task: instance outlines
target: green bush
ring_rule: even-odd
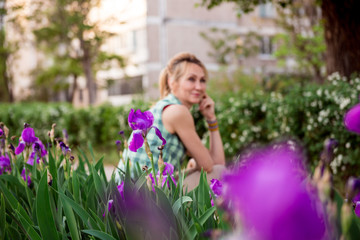
[[[118,133],[121,130],[125,131],[126,136],[130,134],[130,130],[128,126],[127,119],[128,114],[131,108],[146,110],[150,104],[142,101],[134,101],[131,105],[115,107],[107,104],[95,107],[85,108],[75,108],[68,104],[62,103],[42,103],[36,102],[30,103],[0,104],[0,111],[1,121],[10,129],[17,129],[19,132],[10,132],[10,135],[20,135],[22,127],[24,123],[31,123],[31,127],[38,129],[38,133],[39,137],[44,139],[47,135],[52,123],[56,123],[56,135],[62,137],[61,129],[65,129],[70,133],[69,140],[72,146],[77,146],[81,143],[91,142],[95,146],[109,147],[115,145],[114,141],[119,138]]]
[[[216,103],[216,110],[225,151],[227,158],[233,158],[241,150],[255,143],[268,143],[279,138],[291,137],[301,141],[307,151],[308,160],[312,169],[317,164],[326,138],[335,138],[339,143],[334,160],[332,164],[332,169],[336,177],[343,181],[350,176],[356,176],[360,169],[360,165],[357,160],[360,156],[360,149],[355,147],[360,145],[360,137],[347,131],[343,124],[343,117],[349,108],[359,102],[360,79],[356,77],[349,81],[334,73],[328,79],[324,85],[309,84],[304,86],[296,85],[284,92],[268,92],[261,90],[250,92],[229,92],[223,95]],[[199,116],[195,114],[199,126],[197,127],[201,135],[205,133],[204,123]]]

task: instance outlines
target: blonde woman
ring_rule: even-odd
[[[198,185],[201,167],[206,172],[209,183],[212,178],[219,179],[223,170],[225,169],[225,159],[223,146],[215,113],[215,102],[207,95],[206,90],[208,78],[208,73],[203,63],[190,53],[179,53],[172,58],[163,70],[160,75],[159,83],[161,98],[150,110],[153,114],[154,118],[154,126],[158,127],[166,141],[163,151],[163,155],[164,161],[169,162],[176,167],[178,165],[178,161],[182,161],[187,154],[191,158],[188,164],[187,175],[184,182],[189,191]],[[208,124],[210,140],[209,150],[204,146],[196,131],[194,121],[190,111],[191,107],[196,104],[199,104],[199,110],[206,120]],[[127,157],[133,161],[137,161],[142,165],[151,166],[143,146],[135,152],[127,151]],[[149,144],[154,156],[154,159],[158,159],[159,153],[157,147],[162,145],[162,141],[156,136],[155,131],[150,131],[147,136]]]

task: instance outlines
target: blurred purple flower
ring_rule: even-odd
[[[2,129],[0,127],[0,137],[4,135],[2,134],[4,134]]]
[[[64,156],[68,155],[66,154],[69,153],[71,152],[71,150],[64,142],[60,142],[59,145],[61,149]]]
[[[279,240],[291,239],[295,240],[306,239],[323,239],[325,232],[325,219],[320,202],[314,191],[309,192],[301,162],[302,157],[300,152],[284,144],[285,145],[273,145],[263,149],[254,150],[248,155],[246,163],[234,171],[223,176],[223,197],[226,202],[231,202],[243,221],[244,229],[250,232],[254,239]]]
[[[355,203],[355,207],[354,211],[357,217],[360,217],[360,201],[358,201]]]
[[[135,109],[131,109],[131,110],[128,117],[128,122],[130,127],[134,130],[133,133],[132,139],[129,145],[129,149],[134,152],[135,152],[143,145],[144,141],[144,139],[151,128],[154,128],[156,134],[162,141],[162,145],[166,145],[166,141],[162,136],[160,130],[155,126],[153,126],[154,119],[153,114],[149,111],[142,112],[139,108],[135,113]]]
[[[347,182],[346,187],[346,198],[352,202],[355,208],[354,210],[356,215],[359,217],[360,217],[360,178],[350,177]]]
[[[163,187],[165,183],[167,182],[167,186],[170,188],[170,182],[168,182],[167,181],[168,176],[170,176],[171,179],[175,186],[177,186],[176,181],[173,175],[174,170],[174,166],[170,163],[166,162],[164,162],[165,167],[162,173],[162,183],[161,187]],[[153,188],[154,188],[155,184],[155,181],[151,173],[149,175],[151,179]],[[157,180],[161,179],[160,178],[160,169],[157,173]]]
[[[217,179],[213,179],[211,180],[210,189],[212,190],[216,197],[221,196],[222,192],[222,183]]]
[[[38,140],[32,145],[33,147],[33,152],[39,153],[38,154],[42,157],[43,157],[47,155],[47,151],[45,147],[41,141],[39,140]]]
[[[117,147],[117,150],[120,151],[121,151],[121,141],[120,140],[116,140],[115,143]]]
[[[21,175],[24,181],[26,181],[29,187],[31,184],[31,178],[25,169],[26,168],[24,168],[21,173]]]
[[[108,211],[109,213],[111,209],[113,204],[113,200],[111,198],[108,202]],[[104,211],[103,216],[104,218],[106,215],[106,211]]]
[[[211,181],[210,188],[213,192],[215,196],[216,197],[217,197],[221,196],[222,192],[222,186],[221,182],[217,179],[212,179]],[[211,205],[214,206],[214,202],[212,197],[210,193],[211,203]]]
[[[40,156],[34,151],[33,151],[30,156],[27,162],[27,164],[32,165],[33,167],[35,158],[36,156],[36,163],[39,164],[40,162]]]
[[[117,186],[117,188],[122,198],[123,200],[124,198],[124,192],[123,194],[124,188],[124,182],[121,183],[121,184]],[[113,204],[113,200],[111,198],[108,202],[108,211],[109,213],[111,209]],[[103,214],[103,217],[105,217],[106,213],[105,211]]]
[[[22,132],[21,137],[21,141],[19,138],[19,144],[18,146],[15,150],[15,154],[17,155],[23,152],[26,146],[27,147],[32,147],[34,152],[38,152],[41,157],[47,155],[47,151],[42,143],[35,135],[35,133],[33,129],[29,127],[26,127]]]
[[[124,182],[121,182],[121,184],[117,186],[119,192],[123,200],[124,198]]]
[[[10,160],[7,154],[6,155],[6,152],[4,156],[0,156],[0,175],[2,175],[5,171],[10,172],[11,170],[11,165]]]
[[[358,104],[354,106],[345,114],[344,121],[345,126],[349,131],[354,132],[358,134],[360,134],[360,104]]]

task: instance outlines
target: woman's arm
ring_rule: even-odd
[[[223,148],[221,139],[219,131],[211,132],[210,135],[210,151],[202,144],[201,140],[196,132],[194,121],[189,109],[182,105],[171,105],[163,111],[162,118],[165,127],[169,132],[173,134],[177,134],[189,153],[196,161],[199,168],[203,168],[206,172],[211,172],[213,165],[218,164],[225,165],[225,160]]]
[[[223,148],[223,145],[220,133],[217,126],[217,129],[213,131],[210,130],[210,153],[213,158],[215,164],[218,164],[225,165],[225,156]],[[217,121],[215,113],[215,104],[213,100],[206,94],[205,95],[203,99],[200,103],[199,105],[199,109],[201,113],[205,118],[207,122],[216,123],[216,127],[217,125]]]

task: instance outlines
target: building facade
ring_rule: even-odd
[[[198,5],[200,0],[102,0],[101,5],[93,11],[92,18],[98,19],[106,18],[114,21],[108,21],[100,27],[114,35],[102,46],[104,51],[126,57],[126,67],[120,68],[115,65],[106,70],[98,71],[95,77],[98,87],[96,104],[107,102],[116,105],[127,104],[136,96],[140,94],[146,98],[155,100],[159,97],[158,86],[158,79],[160,71],[165,67],[167,62],[174,54],[185,51],[193,53],[204,62],[210,73],[218,71],[221,63],[216,57],[217,53],[211,45],[201,34],[209,35],[214,39],[224,39],[234,46],[241,46],[246,44],[247,38],[250,33],[255,33],[257,40],[255,44],[258,48],[257,53],[249,56],[242,54],[229,54],[223,58],[233,70],[240,66],[246,72],[260,72],[265,73],[279,71],[272,53],[274,51],[273,36],[281,30],[274,24],[275,11],[270,4],[262,5],[249,14],[245,14],[238,18],[239,11],[233,3],[224,3],[210,10]],[[24,49],[25,53],[19,55],[18,61],[23,67],[21,72],[14,74],[14,81],[17,88],[15,98],[21,99],[31,79],[28,75],[36,61],[28,60],[34,58],[41,58],[31,43]],[[88,105],[85,78],[80,76],[78,80],[78,89],[75,94],[73,105],[80,106]],[[230,35],[237,35],[232,41],[228,40]]]

